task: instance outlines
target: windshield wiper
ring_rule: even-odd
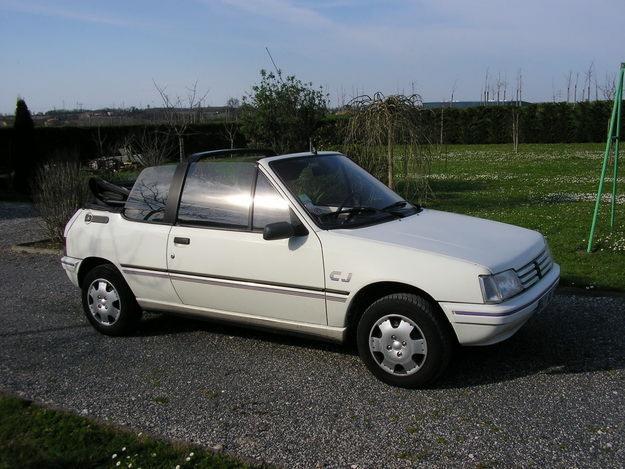
[[[408,203],[407,201],[398,201],[394,203],[380,209],[382,211],[388,211],[397,208],[401,208],[405,207]]]
[[[407,207],[405,206],[409,205],[407,201],[399,201],[385,207],[379,210],[383,211],[390,212],[392,213],[393,209],[397,209]],[[415,208],[417,213],[421,211],[422,209],[421,205],[417,204],[411,204],[413,208]]]
[[[343,224],[350,221],[354,216],[366,213],[378,213],[391,216],[395,218],[403,218],[402,214],[396,212],[384,210],[369,206],[356,206],[354,207],[346,208],[329,213],[321,215],[320,214],[320,218],[327,218],[332,217],[338,219],[339,215],[344,214],[348,214],[347,218],[343,222]]]
[[[406,215],[393,210],[402,208],[409,204],[407,201],[399,201],[379,209],[371,206],[358,206],[346,208],[340,208],[336,211],[319,215],[320,218],[338,218],[339,215],[343,214],[347,214],[349,215],[346,221],[350,219],[355,215],[367,213],[382,213],[391,215],[397,218],[402,218]],[[415,205],[415,208],[419,211],[420,207]]]
[[[323,214],[319,215],[320,218],[337,217],[342,214],[348,214],[353,215],[361,213],[370,212],[377,212],[382,211],[374,207],[364,206],[356,206],[354,207],[346,208],[342,208],[333,212]]]

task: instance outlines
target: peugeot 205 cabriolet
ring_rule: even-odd
[[[382,381],[396,386],[417,387],[433,382],[447,367],[455,345],[489,345],[509,338],[551,301],[561,273],[541,233],[501,223],[423,208],[402,198],[348,158],[336,152],[303,153],[282,155],[250,150],[227,150],[194,154],[181,164],[144,168],[130,191],[100,180],[90,181],[96,202],[74,214],[65,229],[66,253],[61,262],[73,284],[81,289],[85,316],[97,331],[111,336],[132,333],[144,311],[177,313],[317,337],[339,342],[354,340],[364,364]]]

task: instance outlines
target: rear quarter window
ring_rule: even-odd
[[[129,195],[124,208],[124,216],[131,220],[157,223],[163,220],[170,187],[176,167],[176,165],[167,165],[165,166],[151,167],[143,170],[137,179]]]

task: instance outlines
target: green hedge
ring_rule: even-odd
[[[524,106],[516,109],[519,113],[520,143],[559,143],[600,142],[605,140],[612,103],[600,101],[596,102],[580,103],[574,105],[566,103],[545,103]],[[512,141],[512,118],[515,108],[511,106],[497,106],[462,109],[444,109],[444,143],[506,143]],[[430,136],[433,141],[439,141],[441,109],[433,110],[433,118],[426,119],[429,128]]]
[[[34,134],[36,153],[33,157],[33,164],[49,159],[58,153],[78,154],[82,162],[99,157],[98,130],[103,145],[105,156],[115,155],[125,139],[134,135],[139,137],[146,129],[167,131],[167,127],[150,125],[142,126],[133,125],[129,126],[83,127],[35,127]],[[189,126],[185,140],[185,152],[190,153],[210,149],[228,148],[230,145],[223,124],[219,123],[206,124]],[[12,167],[14,133],[12,128],[2,128],[0,132],[0,168]],[[246,142],[242,135],[236,134],[235,145],[244,146]],[[171,157],[178,157],[175,150]]]
[[[527,105],[517,109],[520,114],[520,143],[600,142],[605,141],[612,103],[605,101],[578,103],[544,103]],[[420,116],[426,137],[433,143],[439,143],[441,112],[444,112],[444,144],[472,144],[507,143],[512,141],[512,115],[514,108],[510,106],[489,106],[462,109],[454,108],[423,110]],[[38,127],[34,132],[36,155],[33,155],[33,165],[59,152],[66,152],[80,155],[81,160],[85,161],[98,156],[97,127]],[[229,142],[223,124],[216,122],[190,126],[185,141],[186,153],[229,147]],[[327,148],[341,143],[341,126],[346,116],[334,115],[323,119],[320,123],[315,140],[318,146]],[[115,147],[130,135],[140,135],[146,127],[133,125],[100,127],[100,133],[109,154],[115,154]],[[0,168],[12,167],[13,128],[0,129]],[[239,133],[236,138],[236,146],[246,146],[246,139]]]
[[[562,103],[546,103],[526,105],[520,108],[507,105],[467,108],[424,109],[419,115],[426,139],[434,143],[440,142],[441,114],[443,112],[443,142],[449,144],[475,144],[508,143],[512,142],[512,118],[514,110],[519,113],[520,143],[566,143],[599,142],[605,141],[612,106],[612,102],[599,101],[576,104]],[[320,127],[319,139],[323,144],[340,142],[340,123],[345,118],[341,116],[334,116],[325,120]]]

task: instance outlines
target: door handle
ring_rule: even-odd
[[[190,239],[186,237],[174,237],[174,244],[189,245],[190,243]]]

